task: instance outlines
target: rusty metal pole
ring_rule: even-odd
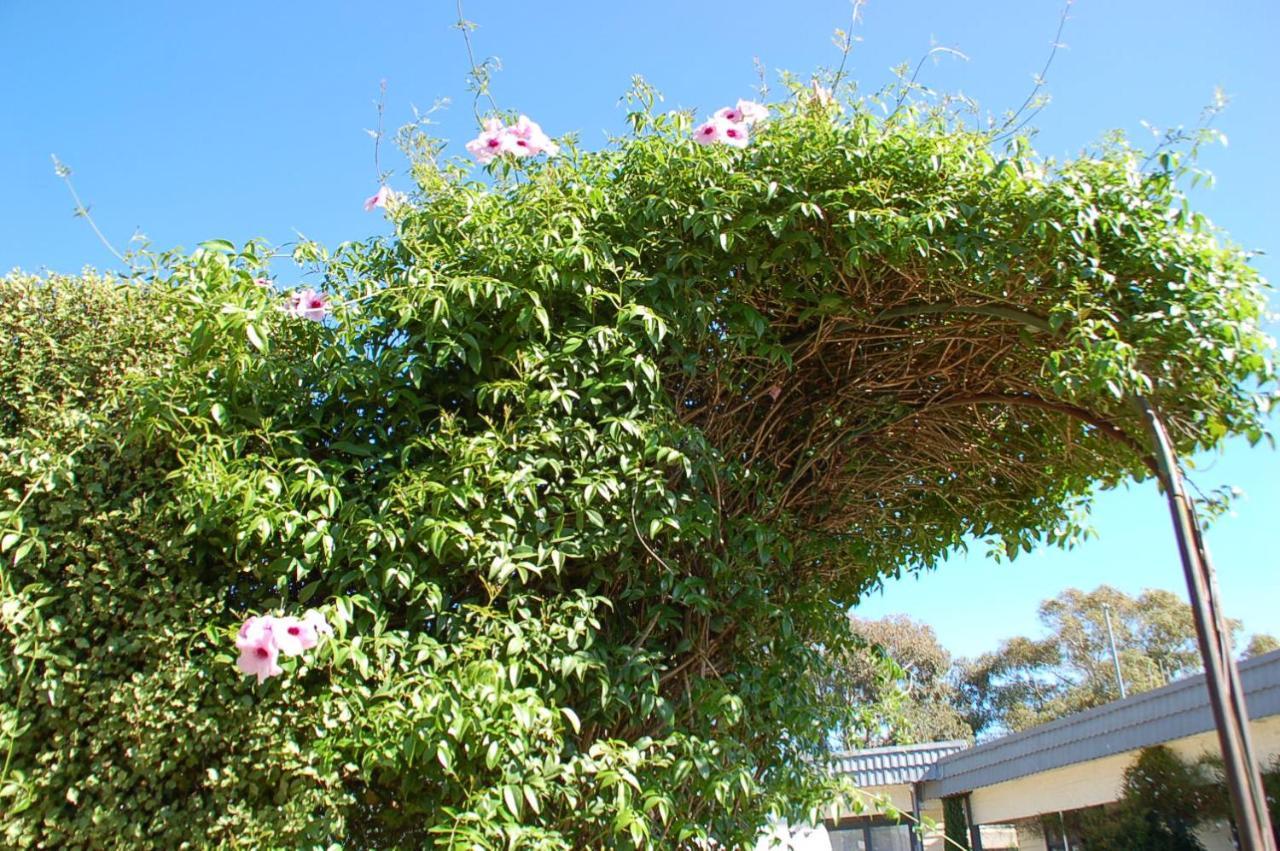
[[[1220,610],[1216,579],[1191,501],[1187,496],[1172,444],[1160,418],[1146,399],[1137,400],[1152,440],[1154,456],[1168,503],[1186,579],[1200,648],[1205,667],[1205,678],[1222,753],[1224,768],[1242,851],[1277,851],[1258,765],[1253,755],[1246,703],[1237,668],[1231,651],[1230,630]]]

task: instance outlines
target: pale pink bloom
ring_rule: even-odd
[[[749,126],[768,118],[769,112],[768,108],[763,105],[756,102],[741,99],[737,102],[736,111],[741,117],[735,120],[743,122]]]
[[[369,213],[376,207],[386,208],[393,205],[399,201],[399,196],[385,185],[380,187],[376,194],[366,199],[364,203],[364,210]]]
[[[487,164],[500,155],[514,152],[515,144],[515,137],[502,123],[500,119],[492,118],[483,122],[483,131],[473,140],[465,145],[466,149],[473,155],[480,164]]]
[[[811,88],[812,96],[819,105],[828,106],[834,103],[834,97],[831,89],[821,86],[816,79],[811,82]]]
[[[254,283],[261,287],[268,288],[272,285],[270,279],[263,277],[259,277],[254,279]]]
[[[306,650],[313,648],[318,642],[318,638],[315,628],[310,622],[293,617],[273,618],[271,628],[280,652],[289,657],[294,657],[300,655]]]
[[[271,616],[250,616],[242,625],[238,631],[237,638],[237,647],[240,647],[242,641],[250,640],[254,637],[259,635],[264,631],[269,631],[273,620]]]
[[[749,132],[746,123],[736,123],[728,122],[722,131],[722,136],[721,141],[729,145],[740,148],[745,148],[749,141]]]
[[[514,137],[514,143],[518,149],[522,147],[529,152],[523,155],[535,155],[541,153],[553,156],[559,153],[559,147],[543,131],[539,125],[531,120],[526,115],[521,115],[514,126],[508,128]]]
[[[745,147],[750,140],[746,124],[737,123],[721,118],[714,118],[701,125],[694,132],[694,141],[702,145],[714,145],[717,141],[735,147]]]
[[[269,617],[249,617],[240,629],[236,641],[237,648],[241,651],[236,663],[239,670],[246,675],[256,675],[259,683],[270,677],[281,675],[284,671],[278,664],[279,647],[274,629],[276,620]]]
[[[312,289],[308,288],[293,293],[289,298],[286,312],[292,316],[318,322],[323,321],[329,310],[328,298]]]
[[[511,128],[508,128],[508,143],[510,147],[509,153],[516,158],[524,158],[534,156],[539,152],[532,142],[515,135]]]
[[[749,133],[746,123],[734,122],[722,117],[718,114],[694,130],[693,138],[696,143],[707,145],[717,143],[722,143],[741,148],[745,147],[749,140]]]
[[[317,638],[322,635],[331,636],[333,633],[332,627],[328,624],[323,614],[315,609],[307,611],[302,620],[311,627]]]
[[[723,128],[729,123],[717,118],[714,118],[705,122],[693,131],[693,140],[698,144],[708,145],[723,141]]]
[[[745,120],[743,114],[740,109],[733,107],[725,107],[715,111],[713,118],[734,123],[739,123]]]

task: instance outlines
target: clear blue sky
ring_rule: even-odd
[[[386,230],[386,224],[360,207],[376,187],[370,138],[378,81],[388,80],[387,123],[392,128],[440,97],[453,98],[436,131],[458,150],[475,131],[453,1],[356,3],[345,2],[97,3],[0,2],[0,269],[71,271],[114,263],[73,209],[48,160],[54,152],[73,168],[76,185],[106,233],[119,244],[139,229],[158,247],[189,246],[208,238],[292,240],[298,232],[330,244]],[[1216,189],[1199,191],[1194,201],[1245,246],[1268,251],[1280,248],[1280,171],[1275,163],[1280,127],[1280,15],[1273,0],[1238,0],[1213,7],[1181,0],[1078,0],[1048,81],[1053,102],[1036,121],[1041,151],[1068,156],[1115,127],[1142,137],[1141,118],[1157,125],[1192,124],[1219,84],[1233,100],[1217,126],[1230,136],[1230,148],[1209,150],[1203,161],[1219,177]],[[503,58],[494,93],[503,107],[525,111],[553,135],[576,130],[589,147],[624,129],[618,98],[638,72],[665,92],[668,105],[710,110],[752,93],[754,59],[803,74],[836,60],[830,33],[848,19],[846,0],[655,0],[646,4],[587,2],[531,3],[467,0],[479,53]],[[1094,518],[1101,537],[1070,553],[1036,552],[1011,564],[993,565],[979,554],[953,559],[938,572],[897,582],[859,608],[866,617],[901,611],[933,624],[952,652],[970,655],[995,646],[1001,638],[1036,630],[1035,605],[1068,586],[1165,587],[1185,593],[1163,505],[1150,485],[1101,497]],[[944,59],[925,68],[923,83],[966,93],[994,113],[1020,104],[1045,58],[1060,8],[1056,0],[871,0],[865,8],[850,69],[864,90],[879,88],[899,62],[913,62],[934,44],[961,49],[970,61]],[[1201,460],[1201,485],[1237,484],[1249,495],[1209,532],[1227,612],[1253,629],[1280,633],[1277,530],[1280,526],[1280,455],[1236,443],[1222,456]],[[1275,258],[1262,256],[1257,265],[1270,279],[1280,277]],[[403,160],[384,151],[384,164],[403,168]],[[409,188],[402,170],[391,185]]]

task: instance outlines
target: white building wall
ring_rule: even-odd
[[[975,790],[970,796],[974,823],[1002,823],[1039,815],[1099,805],[1117,800],[1122,787],[1124,773],[1138,755],[1138,749],[1119,754],[1034,774]],[[1265,764],[1280,753],[1280,716],[1271,716],[1250,724],[1256,756]],[[1194,760],[1207,753],[1218,753],[1217,733],[1207,732],[1169,742],[1165,744],[1183,759]]]

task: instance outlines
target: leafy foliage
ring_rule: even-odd
[[[962,849],[970,849],[971,841],[964,799],[961,795],[943,798],[944,828],[947,846]]]
[[[138,280],[6,278],[1,293],[3,428],[0,460],[5,761],[1,830],[14,846],[93,844],[106,834],[137,845],[212,844],[385,847],[670,847],[748,843],[769,813],[794,817],[828,800],[828,731],[856,721],[859,712],[825,687],[830,662],[851,645],[844,610],[884,575],[930,566],[970,534],[993,538],[1011,555],[1040,538],[1066,544],[1091,489],[1148,474],[1128,397],[1144,393],[1163,411],[1181,451],[1214,446],[1233,433],[1258,438],[1270,375],[1258,276],[1181,198],[1177,154],[1164,152],[1148,172],[1122,142],[1060,166],[1040,160],[1021,138],[1000,149],[940,110],[833,104],[801,93],[741,151],[693,145],[688,115],[654,112],[652,91],[638,87],[632,136],[597,154],[573,148],[549,163],[494,162],[491,184],[442,159],[438,142],[407,133],[418,194],[394,208],[395,238],[296,251],[335,309],[325,325],[286,316],[279,295],[254,283],[268,264],[265,248],[212,241],[191,255],[161,254]],[[230,634],[247,612],[323,606],[339,634],[262,688],[234,673]]]
[[[1267,633],[1257,633],[1252,636],[1243,653],[1243,658],[1253,658],[1280,649],[1280,641],[1274,636]]]
[[[1196,851],[1205,847],[1195,833],[1197,826],[1215,822],[1230,822],[1233,816],[1219,757],[1205,757],[1193,762],[1187,762],[1163,745],[1142,750],[1126,772],[1121,797],[1117,804],[1104,810],[1084,814],[1079,825],[1081,836],[1090,849],[1096,848],[1102,851]],[[1280,761],[1273,759],[1262,774],[1269,811],[1274,825],[1280,814],[1280,801],[1275,793],[1280,786]]]
[[[973,733],[958,710],[959,697],[951,677],[953,664],[950,654],[940,645],[932,627],[903,616],[891,616],[877,621],[850,617],[850,626],[862,644],[830,662],[826,684],[845,701],[863,712],[856,726],[832,731],[845,750],[944,740],[973,738]]]

